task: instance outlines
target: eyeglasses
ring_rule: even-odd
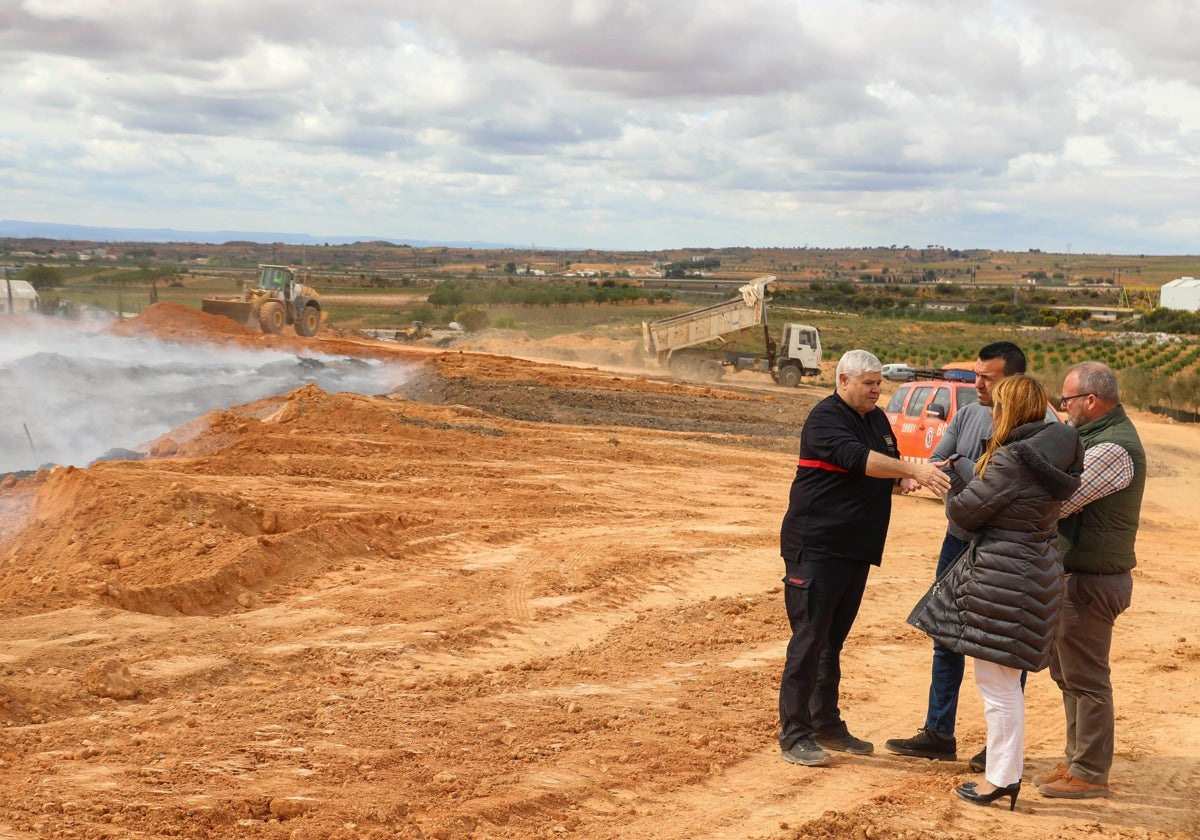
[[[1094,396],[1094,393],[1082,393],[1074,395],[1061,397],[1060,401],[1060,405],[1063,409],[1067,408],[1070,401],[1076,399],[1083,397]]]

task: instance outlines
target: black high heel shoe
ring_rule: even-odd
[[[955,792],[963,799],[977,805],[986,806],[1006,796],[1010,797],[1010,811],[1015,810],[1015,803],[1021,787],[1021,780],[1005,787],[999,787],[989,793],[981,794],[976,791],[976,783],[967,783],[955,788]]]

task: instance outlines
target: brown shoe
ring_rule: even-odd
[[[1069,775],[1067,768],[1063,763],[1059,763],[1055,769],[1051,772],[1040,776],[1035,776],[1032,781],[1036,786],[1040,786],[1053,783]]]
[[[1043,796],[1055,798],[1080,799],[1088,798],[1109,797],[1111,793],[1108,784],[1091,783],[1072,776],[1068,773],[1060,779],[1054,782],[1040,786],[1039,790]]]

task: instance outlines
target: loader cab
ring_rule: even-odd
[[[278,294],[285,298],[291,298],[293,294],[294,278],[294,272],[289,268],[281,266],[267,265],[261,265],[260,269],[259,288]]]

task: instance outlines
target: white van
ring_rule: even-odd
[[[897,381],[904,382],[916,380],[916,372],[906,364],[895,364],[885,364],[882,368],[882,377],[890,381]]]

